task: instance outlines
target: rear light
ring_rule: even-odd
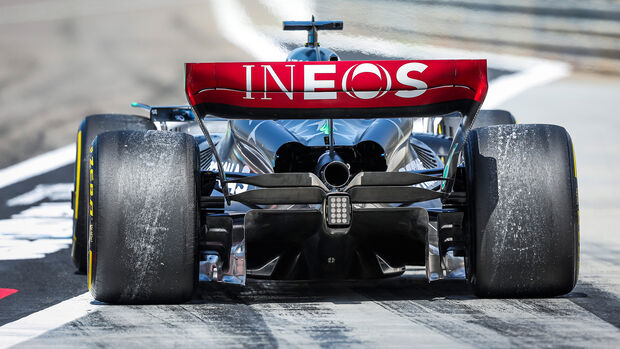
[[[345,195],[329,195],[327,199],[325,210],[326,219],[328,226],[333,227],[345,227],[351,225],[351,207],[350,200],[349,196]]]

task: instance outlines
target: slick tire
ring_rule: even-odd
[[[466,256],[467,277],[476,295],[482,297],[545,297],[566,294],[572,290],[577,280],[579,260],[579,238],[577,184],[572,140],[564,128],[552,125],[528,125],[524,124],[486,127],[472,130],[465,146],[465,159],[468,206],[465,225],[470,238]]]
[[[91,168],[92,172],[89,222],[90,226],[88,278],[89,290],[95,299],[103,302],[119,304],[169,303],[181,303],[190,299],[198,280],[197,238],[199,229],[199,170],[198,149],[193,137],[187,134],[162,131],[114,131],[100,134],[93,143]]]
[[[151,121],[142,117],[133,115],[113,114],[100,114],[86,117],[79,126],[76,145],[76,162],[74,168],[74,180],[73,203],[72,207],[74,211],[73,220],[72,258],[75,265],[79,272],[86,273],[87,261],[87,233],[88,189],[88,171],[89,149],[92,142],[98,134],[108,131],[121,130],[154,130],[155,126]]]

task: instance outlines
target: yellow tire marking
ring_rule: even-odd
[[[81,129],[78,133],[77,142],[77,153],[76,164],[77,168],[76,173],[76,186],[75,197],[74,218],[78,220],[78,209],[80,189],[81,166],[81,144],[82,132]]]
[[[88,288],[89,292],[91,290],[92,276],[92,251],[89,250],[88,259]]]
[[[577,212],[577,272],[579,271],[580,265],[580,217],[579,206],[576,207],[578,207]],[[572,153],[574,168],[574,172],[575,180],[577,180],[577,172],[576,167],[575,150],[574,145],[571,138],[571,145]],[[577,202],[579,199],[578,192],[578,184],[576,183],[577,187],[576,188],[576,198]],[[577,203],[578,206],[578,202]]]
[[[94,171],[93,172],[94,161],[92,155],[93,151],[93,147],[91,145],[90,150],[90,156],[89,183],[89,191],[90,195],[89,204],[89,213],[92,218],[93,215],[93,200],[92,202],[93,191]]]
[[[91,146],[89,150],[90,155],[89,156],[89,213],[92,220],[93,215],[93,211],[94,179],[94,173],[93,169],[94,163],[93,154],[94,148]],[[91,291],[93,269],[92,250],[90,246],[93,240],[93,234],[92,221],[88,228],[88,247],[89,245],[88,254],[88,290]]]
[[[576,162],[575,155],[574,145],[573,144],[571,139],[571,146],[573,159],[574,169],[575,178],[577,178]]]

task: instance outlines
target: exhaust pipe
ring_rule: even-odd
[[[348,183],[350,176],[349,166],[345,163],[342,160],[337,154],[330,154],[330,152],[326,152],[319,157],[315,172],[328,187],[337,188],[344,186]]]
[[[329,186],[334,187],[341,187],[347,184],[350,175],[349,168],[344,162],[338,161],[334,161],[327,164],[322,172],[322,178]]]

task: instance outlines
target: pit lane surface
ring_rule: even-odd
[[[70,211],[67,193],[59,193],[72,182],[72,165],[0,188],[0,226],[3,239],[15,231],[10,240],[34,244],[44,258],[30,255],[27,259],[1,260],[10,253],[0,254],[0,288],[11,288],[19,291],[0,300],[0,347],[14,343],[24,347],[111,347],[212,346],[237,347],[310,346],[314,347],[379,346],[399,347],[448,345],[453,346],[540,346],[615,347],[620,339],[620,286],[618,260],[620,241],[614,218],[618,215],[617,192],[610,183],[620,175],[617,152],[620,147],[615,137],[619,124],[611,114],[613,97],[620,94],[618,85],[606,79],[580,75],[531,90],[503,103],[514,111],[520,122],[546,122],[564,125],[572,135],[575,143],[580,184],[582,231],[582,257],[579,284],[569,295],[553,299],[491,300],[475,299],[462,281],[445,281],[427,284],[420,269],[410,269],[404,277],[374,282],[301,283],[250,281],[246,288],[204,284],[191,302],[181,305],[137,306],[105,306],[81,296],[85,291],[85,276],[74,274],[67,247],[70,234]],[[348,51],[360,59],[368,57],[368,53]],[[250,3],[248,7],[255,14],[263,10]],[[585,114],[597,122],[584,122]],[[269,21],[266,14],[261,20]]]

